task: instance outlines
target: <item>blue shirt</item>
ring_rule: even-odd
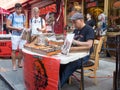
[[[84,42],[86,42],[88,40],[94,40],[94,31],[91,26],[87,25],[85,25],[81,30],[75,29],[73,33],[75,33],[74,39],[77,40]],[[93,51],[93,47],[91,47],[90,52],[91,53]]]
[[[24,28],[25,18],[26,17],[22,14],[19,15],[15,12],[11,14],[8,16],[8,19],[12,22],[12,26],[16,28]],[[12,35],[15,35],[20,36],[22,32],[21,31],[13,30],[12,31]]]

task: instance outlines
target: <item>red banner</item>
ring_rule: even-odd
[[[54,12],[56,12],[56,4],[53,4],[48,6],[44,8],[41,8],[40,11],[40,15],[44,15],[48,13],[49,11],[49,13]]]
[[[60,61],[52,58],[44,57],[36,58],[32,55],[30,54],[24,53],[24,77],[25,83],[27,90],[58,90],[58,85],[59,75],[59,71]]]

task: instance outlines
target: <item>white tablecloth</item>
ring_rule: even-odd
[[[0,34],[0,38],[11,38],[11,34]]]
[[[38,56],[42,56],[54,58],[59,59],[61,64],[66,64],[70,62],[72,62],[79,59],[84,57],[90,54],[89,53],[88,51],[83,52],[71,53],[67,54],[69,55],[64,55],[60,53],[56,55],[50,56],[48,56],[36,53],[28,50],[24,48],[21,50],[26,53]]]

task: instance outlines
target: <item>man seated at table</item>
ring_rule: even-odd
[[[72,43],[73,45],[70,50],[71,51],[75,51],[73,52],[78,51],[76,52],[82,51],[89,50],[90,53],[91,53],[93,48],[92,45],[93,47],[94,34],[94,30],[89,26],[84,23],[84,15],[83,17],[82,13],[80,13],[76,12],[71,18],[72,21],[74,26],[75,26],[76,29],[75,29],[73,33],[75,34],[74,39]],[[60,67],[60,79],[61,87],[63,86],[72,74],[72,73],[81,67],[81,59],[78,59],[78,60],[71,62],[67,64],[61,64]],[[88,55],[86,56],[82,59],[84,64],[86,62],[89,60],[90,54]]]

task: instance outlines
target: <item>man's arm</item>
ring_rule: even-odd
[[[85,42],[77,41],[78,40],[73,40],[73,44],[78,45],[74,47],[71,47],[70,51],[83,51],[88,50],[92,47],[93,41],[94,40],[89,40]]]
[[[44,32],[45,32],[46,28],[46,25],[43,25],[41,31]]]
[[[41,29],[37,28],[38,32],[39,31],[45,32],[46,30],[46,24],[44,19],[42,19],[43,23],[42,28]]]

